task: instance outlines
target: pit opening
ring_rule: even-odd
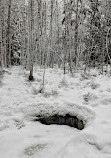
[[[50,116],[36,116],[36,120],[35,118],[34,121],[38,121],[42,123],[42,124],[49,125],[53,124],[62,125],[68,125],[68,126],[76,128],[80,130],[84,129],[84,125],[85,126],[82,120],[78,119],[76,116],[72,116],[68,114],[67,114],[64,116],[56,114],[52,116],[48,115]]]

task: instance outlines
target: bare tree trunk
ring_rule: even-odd
[[[33,71],[34,57],[34,2],[35,1],[31,0],[30,5],[30,15],[29,24],[30,22],[29,27],[29,33],[30,31],[29,36],[30,34],[29,38],[29,42],[30,40],[29,45],[30,45],[29,48],[30,60],[29,58],[30,62],[30,67],[29,65],[30,71],[29,80],[32,81],[33,79]]]
[[[106,49],[109,60],[110,64],[110,77],[111,75],[111,60],[108,49],[108,37],[110,29],[110,27],[107,32],[106,41]]]
[[[78,25],[79,21],[78,16],[78,0],[76,2],[76,18],[75,31],[75,63],[77,69],[78,59]]]
[[[6,55],[6,59],[7,67],[9,67],[10,63],[11,47],[11,32],[10,28],[11,14],[11,6],[12,0],[9,0],[8,13],[7,26],[7,47],[6,52],[7,50]]]
[[[101,59],[101,69],[103,75],[104,67],[104,49],[105,45],[105,41],[104,37],[105,39],[104,28],[102,28],[101,32],[102,30],[102,37],[101,35],[102,41],[102,46]]]
[[[68,24],[69,26],[69,30],[68,28],[69,32],[69,65],[71,75],[72,73],[72,56],[71,49],[72,43],[71,32],[72,34],[71,25],[71,16],[72,12],[71,14],[71,9],[70,9],[69,13]],[[71,2],[69,2],[69,9],[70,7],[71,8]]]
[[[50,29],[49,42],[50,52],[49,50],[50,54],[50,58],[49,63],[50,61],[49,67],[50,65],[53,69],[54,64],[53,66],[54,62],[53,64],[54,61],[54,58],[52,49],[52,45],[53,41],[52,37],[53,31],[52,33],[53,29],[52,25],[53,19],[53,13],[54,1],[56,0],[51,0],[51,8],[50,15],[51,13],[50,18]]]
[[[0,0],[0,67],[2,67],[2,27],[3,29],[2,24],[2,1]]]
[[[64,35],[63,41],[64,55],[64,67],[63,65],[64,69],[64,76],[66,73],[66,62],[67,48],[67,19],[65,19],[65,25],[64,32],[63,37]],[[66,7],[67,3],[66,5],[66,0],[64,0],[64,7],[65,17],[67,17],[67,13],[66,15],[67,9],[67,5]]]

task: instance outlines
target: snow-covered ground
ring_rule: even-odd
[[[75,158],[111,158],[111,78],[107,76],[100,75],[96,70],[91,70],[88,76],[82,76],[78,73],[75,73],[73,77],[68,74],[64,77],[62,70],[54,69],[46,69],[45,88],[43,93],[39,93],[40,86],[42,83],[43,69],[35,68],[35,72],[34,75],[35,79],[32,83],[28,81],[28,72],[23,70],[19,67],[13,67],[10,69],[6,70],[4,74],[0,74],[0,158]],[[67,126],[63,125],[44,125],[38,122],[34,122],[34,117],[38,114],[44,114],[48,114],[57,113],[64,114],[69,113],[83,120],[86,125],[84,129],[80,131],[80,130]]]

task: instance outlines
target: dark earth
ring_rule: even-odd
[[[82,120],[78,119],[76,116],[72,116],[68,114],[67,114],[64,116],[56,114],[52,116],[48,115],[50,116],[36,116],[36,120],[35,118],[34,121],[38,121],[42,123],[42,124],[49,125],[53,124],[62,125],[68,125],[68,126],[76,128],[80,130],[84,129],[84,125],[85,126]]]

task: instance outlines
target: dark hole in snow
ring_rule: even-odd
[[[38,121],[42,123],[43,124],[48,125],[55,124],[62,125],[66,125],[76,128],[80,130],[84,129],[84,125],[85,126],[82,120],[78,119],[76,116],[72,116],[68,114],[65,115],[65,116],[54,114],[56,115],[50,116],[39,116],[41,115],[36,116],[36,120],[35,118],[34,121]]]

